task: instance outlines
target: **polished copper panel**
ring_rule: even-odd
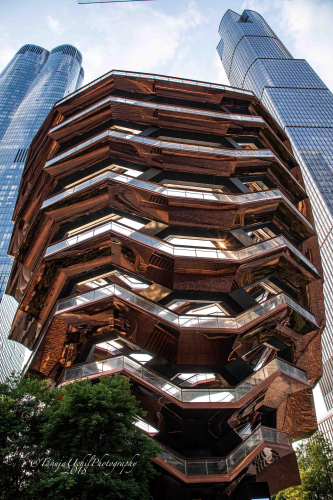
[[[29,369],[59,386],[85,376],[97,382],[102,377],[120,373],[131,378],[131,390],[147,414],[140,427],[161,445],[164,452],[154,461],[174,499],[186,487],[193,496],[217,492],[224,499],[248,476],[269,483],[272,493],[300,482],[291,440],[307,437],[317,429],[311,389],[321,375],[320,333],[324,325],[321,264],[312,215],[299,168],[285,134],[250,92],[223,86],[153,75],[112,71],[56,104],[31,145],[22,180],[14,216],[15,227],[8,252],[15,260],[7,291],[20,302],[10,336],[34,351]]]

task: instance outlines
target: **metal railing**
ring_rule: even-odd
[[[289,433],[265,427],[259,427],[248,436],[244,435],[242,443],[226,457],[222,458],[200,459],[187,459],[166,448],[157,441],[162,450],[158,457],[166,463],[187,476],[204,475],[229,474],[263,442],[286,445],[291,446]],[[145,372],[150,372],[147,381],[157,387],[156,382],[158,378],[162,380],[161,384],[172,385],[180,391],[184,391],[174,384],[169,383],[162,377],[158,377],[138,363],[124,356],[118,356],[102,362],[95,362],[80,366],[66,368],[62,383],[77,378],[86,377],[93,374],[103,372],[98,365],[114,362],[108,365],[105,371],[109,371],[113,369],[125,368],[141,378]],[[228,392],[235,391],[245,384],[249,384],[253,388],[278,369],[284,373],[284,365],[288,366],[287,371],[293,370],[293,376],[299,380],[307,383],[306,373],[280,360],[275,359],[256,374],[251,376],[234,389],[224,389]],[[150,435],[159,431],[151,426],[144,420],[136,418],[134,424]],[[212,393],[218,394],[219,389],[202,389],[201,393],[206,393],[206,402],[218,401],[216,396],[212,397]],[[193,392],[194,399],[184,398],[184,401],[198,402],[197,389],[187,389],[186,393]],[[180,392],[176,393],[169,388],[161,389],[179,399]],[[257,374],[258,375],[255,384],[249,383]],[[234,392],[235,396],[241,398],[243,394]],[[89,367],[93,368],[83,372],[82,369]],[[205,396],[200,396],[200,402],[205,402],[201,399]],[[96,366],[98,371],[93,371]],[[125,365],[126,361],[130,363]]]
[[[305,193],[304,189],[274,153],[270,150],[249,150],[223,149],[219,147],[198,146],[149,138],[132,134],[125,133],[112,130],[108,130],[51,159],[45,163],[44,168],[46,168],[53,164],[90,146],[101,140],[111,137],[116,139],[127,140],[143,144],[147,144],[153,148],[170,149],[184,151],[195,152],[205,154],[211,154],[219,156],[236,157],[273,158],[279,166],[294,184],[296,184],[301,191]]]
[[[264,427],[259,427],[231,453],[226,458],[218,459],[186,459],[174,453],[170,450],[164,449],[159,456],[163,461],[187,476],[195,476],[220,475],[229,474],[261,444],[266,442],[291,446],[290,438],[288,433]]]
[[[193,85],[204,87],[211,88],[224,91],[232,91],[243,94],[255,97],[254,96],[253,92],[238,88],[206,82],[183,79],[161,75],[130,72],[118,70],[112,70],[104,75],[81,88],[57,102],[56,106],[83,92],[87,89],[113,75],[124,76],[154,80],[167,81],[184,84]]]
[[[71,380],[114,371],[125,370],[153,386],[157,389],[174,398],[184,403],[222,403],[237,402],[249,393],[274,373],[278,371],[299,381],[304,384],[308,385],[306,373],[294,366],[279,359],[275,359],[259,370],[251,375],[234,388],[184,388],[128,357],[123,355],[119,355],[102,361],[91,362],[66,368],[61,379],[60,384],[65,383]]]
[[[111,96],[100,101],[96,104],[75,115],[69,119],[62,122],[58,125],[49,130],[51,133],[63,127],[94,110],[105,105],[105,104],[114,102],[124,104],[149,108],[163,110],[189,114],[209,116],[216,118],[230,120],[266,124],[263,118],[259,116],[247,115],[240,115],[220,112],[216,112],[197,109],[156,103],[119,97]]]
[[[275,155],[269,150],[245,150],[229,149],[218,147],[218,144],[216,147],[202,146],[161,140],[133,134],[126,133],[113,130],[108,130],[86,141],[51,159],[46,162],[44,168],[56,163],[69,156],[74,154],[83,149],[105,138],[110,137],[123,140],[128,140],[134,142],[148,145],[155,148],[161,148],[193,152],[231,157],[244,157],[275,158]]]
[[[117,233],[136,241],[159,250],[170,255],[177,256],[200,258],[218,259],[241,260],[268,250],[281,246],[285,246],[300,259],[304,262],[304,264],[317,274],[316,267],[293,245],[283,236],[278,236],[250,246],[237,250],[223,250],[200,247],[188,247],[180,245],[175,245],[159,239],[129,228],[117,222],[110,221],[94,228],[56,243],[47,247],[45,255],[49,255],[109,231]]]
[[[87,293],[59,301],[57,305],[56,312],[58,312],[75,307],[81,306],[90,302],[111,296],[115,296],[159,317],[160,319],[171,323],[175,326],[189,328],[221,329],[225,328],[232,329],[237,329],[258,318],[270,311],[285,303],[315,325],[317,326],[315,319],[313,315],[284,293],[278,294],[265,302],[254,307],[234,317],[201,316],[179,315],[163,307],[117,285],[108,285]]]
[[[238,194],[227,194],[181,189],[181,185],[178,189],[172,188],[167,188],[163,186],[128,176],[124,174],[119,174],[114,172],[108,171],[65,190],[54,196],[44,201],[42,208],[46,207],[98,183],[106,179],[130,185],[169,197],[176,197],[236,204],[250,203],[254,201],[269,199],[279,198],[286,202],[291,209],[312,229],[312,225],[309,222],[287,198],[277,189],[250,193]]]
[[[269,198],[285,198],[279,190],[270,190],[258,192],[241,194],[227,194],[190,190],[182,189],[180,185],[179,188],[166,188],[165,186],[152,183],[128,176],[124,174],[120,174],[110,171],[108,171],[65,190],[54,196],[44,201],[42,208],[48,206],[85,189],[107,179],[141,188],[162,195],[172,197],[177,197],[229,203],[246,203]],[[298,209],[292,205],[295,211]]]

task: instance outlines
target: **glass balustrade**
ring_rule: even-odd
[[[96,104],[88,108],[81,112],[76,114],[70,118],[61,122],[57,125],[51,128],[49,133],[51,134],[56,131],[78,119],[83,116],[101,107],[110,102],[110,97],[107,98],[100,101]]]
[[[292,377],[297,379],[302,382],[308,384],[306,372],[303,370],[297,368],[293,365],[289,363],[287,363],[280,359],[275,360],[277,368],[283,373],[283,374],[292,376]]]
[[[187,247],[179,245],[173,245],[163,240],[158,239],[128,228],[117,222],[108,222],[95,228],[66,239],[50,246],[46,250],[46,255],[49,255],[109,231],[117,233],[136,241],[157,249],[170,255],[187,257],[217,259],[241,260],[279,246],[286,246],[299,258],[304,262],[304,264],[317,274],[316,267],[295,247],[283,236],[278,236],[250,246],[237,250],[224,250],[195,247]],[[200,245],[200,239],[197,244]]]
[[[294,378],[306,384],[307,380],[306,373],[292,365],[279,359],[274,359],[263,368],[249,377],[235,388],[207,389],[190,388],[184,389],[127,357],[122,355],[102,361],[93,362],[82,365],[66,368],[60,383],[65,383],[71,380],[97,374],[124,369],[182,402],[236,402],[265,380],[276,371]],[[228,457],[220,459],[201,459],[187,460],[166,449],[158,457],[187,476],[200,475],[228,474],[260,444],[264,442],[276,443],[286,445],[291,445],[288,433],[261,427],[247,437],[243,436],[244,440]],[[143,421],[140,427],[147,432],[156,431]]]
[[[307,384],[305,372],[281,360],[276,359],[270,362],[267,366],[251,376],[234,389],[183,389],[125,356],[121,355],[104,361],[66,368],[62,383],[75,379],[114,370],[124,369],[148,382],[157,388],[177,399],[184,402],[220,402],[237,401],[266,379],[277,370],[284,374],[289,375]],[[287,445],[291,445],[288,433],[265,428],[259,428],[253,433],[237,448],[227,458],[219,459],[187,460],[174,454],[169,450],[164,449],[159,457],[173,467],[187,475],[198,475],[225,474],[229,473],[258,446],[261,442],[266,441]],[[152,429],[147,423],[143,428],[149,433]]]
[[[266,199],[279,198],[285,201],[295,214],[296,213],[312,230],[312,226],[309,222],[285,196],[278,189],[242,194],[223,194],[211,192],[206,192],[191,190],[181,189],[181,185],[178,189],[165,188],[164,186],[140,180],[123,174],[119,174],[109,171],[95,177],[65,190],[54,196],[44,201],[42,208],[46,207],[72,195],[107,179],[117,182],[130,185],[156,193],[170,197],[177,197],[237,204],[250,203],[254,201],[260,201]]]
[[[112,130],[108,130],[84,142],[73,148],[47,161],[44,166],[44,169],[54,164],[71,155],[75,154],[81,150],[86,148],[105,138],[110,137],[122,140],[127,140],[147,145],[153,147],[193,152],[205,154],[210,154],[229,157],[246,157],[269,158],[274,159],[275,163],[280,167],[293,183],[297,185],[300,190],[304,191],[304,189],[292,175],[279,159],[271,150],[246,150],[224,149],[217,147],[199,146],[159,140],[127,133],[119,132]]]
[[[206,82],[183,79],[161,75],[146,74],[142,73],[128,72],[116,70],[112,70],[101,77],[84,86],[68,96],[57,102],[56,105],[62,104],[63,103],[109,77],[114,75],[117,76],[124,76],[154,80],[167,81],[184,84],[193,85],[215,89],[223,91],[235,91],[238,93],[247,95],[251,96],[253,95],[252,91],[249,91],[237,88]]]
[[[104,138],[111,137],[122,140],[127,140],[159,148],[171,149],[217,155],[229,157],[244,157],[275,158],[275,155],[269,150],[249,150],[223,149],[219,147],[198,146],[194,145],[161,140],[112,130],[108,130],[106,131],[55,157],[45,163],[45,168],[60,161],[65,158],[76,153],[81,150],[88,147]]]
[[[110,102],[112,102],[148,108],[190,114],[208,116],[216,118],[237,121],[260,123],[265,123],[262,117],[258,116],[231,114],[227,113],[202,110],[177,106],[160,104],[156,103],[111,96],[86,109],[82,112],[75,115],[69,119],[52,128],[49,133],[51,133],[69,124],[87,114]]]
[[[85,148],[99,141],[108,136],[108,131],[104,131],[106,132],[101,133],[89,140],[84,142],[73,148],[72,148],[64,153],[57,156],[46,162],[44,168],[46,168],[51,165],[58,162],[64,158],[68,156],[72,155]]]
[[[136,417],[133,423],[135,425],[142,430],[148,434],[155,435],[158,431],[159,430],[155,428],[149,424],[145,421],[140,418]]]
[[[161,459],[169,465],[187,476],[208,475],[220,475],[229,474],[263,442],[291,446],[290,438],[288,433],[264,427],[259,427],[249,436],[232,452],[226,458],[216,459],[186,459],[164,448],[159,457]]]
[[[89,377],[89,376],[123,370],[148,383],[157,389],[178,400],[185,403],[221,403],[236,402],[240,400],[274,373],[279,372],[284,375],[289,376],[307,385],[308,385],[306,373],[298,368],[279,359],[274,359],[264,367],[254,373],[234,388],[184,388],[176,384],[132,359],[123,355],[119,355],[102,361],[91,362],[84,364],[66,368],[62,377],[60,384],[79,378]]]
[[[179,185],[179,189],[167,188],[162,185],[152,183],[128,176],[124,174],[120,174],[109,171],[101,174],[89,180],[67,189],[48,199],[42,205],[43,208],[71,195],[101,182],[106,179],[121,183],[130,185],[156,193],[170,197],[177,197],[213,201],[236,204],[245,203],[271,198],[280,198],[285,199],[284,195],[281,194],[279,190],[272,190],[236,195],[238,194],[224,194],[182,189]],[[288,200],[294,210],[297,210]]]
[[[222,328],[237,329],[245,325],[251,321],[259,318],[268,312],[285,303],[315,325],[318,326],[314,316],[292,299],[283,293],[278,294],[265,302],[254,307],[234,317],[200,316],[196,315],[192,316],[188,315],[181,316],[163,307],[117,285],[108,285],[87,293],[59,301],[57,305],[56,312],[75,307],[110,296],[116,296],[140,308],[157,316],[161,319],[169,322],[178,327],[205,328],[209,328],[218,329]]]

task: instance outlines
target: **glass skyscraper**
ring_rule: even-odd
[[[333,95],[311,67],[305,60],[294,59],[259,13],[246,9],[241,16],[229,9],[222,18],[219,29],[221,39],[217,49],[231,85],[250,90],[256,95],[284,129],[290,138],[294,153],[301,167],[306,189],[311,202],[321,253],[324,276],[324,291],[326,315],[326,326],[322,338],[323,374],[320,385],[328,411],[333,408],[333,233]]]
[[[12,265],[12,260],[7,256],[7,252],[13,227],[11,221],[24,165],[31,142],[55,102],[74,91],[82,85],[84,75],[82,65],[82,57],[80,52],[74,47],[70,45],[62,45],[55,48],[50,52],[41,47],[33,45],[25,45],[16,54],[0,75],[0,300],[0,380],[4,380],[13,370],[21,369],[24,353],[24,349],[21,345],[7,339],[11,323],[17,307],[16,301],[10,297],[4,294]]]

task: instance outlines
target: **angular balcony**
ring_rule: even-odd
[[[49,233],[43,232],[43,227],[50,224],[50,219],[59,225],[62,210],[64,220],[68,215],[68,209],[72,213],[76,203],[80,204],[81,197],[90,193],[95,187],[100,189],[101,185],[109,183],[129,187],[128,196],[133,189],[141,210],[141,214],[150,219],[153,215],[157,220],[161,213],[168,213],[166,218],[175,222],[177,221],[176,206],[180,215],[187,210],[194,223],[207,226],[217,226],[228,230],[239,227],[239,219],[255,213],[259,222],[261,217],[265,222],[268,215],[282,225],[286,234],[300,243],[315,233],[309,222],[279,190],[270,190],[258,192],[239,194],[227,194],[181,189],[172,189],[156,184],[109,171],[90,179],[64,191],[44,201],[41,209],[46,213],[41,221],[40,212],[34,219],[39,221],[38,226],[32,222],[30,228],[30,234],[26,223],[23,230],[16,229],[9,250],[10,255],[18,255],[27,257],[27,252],[31,252],[32,241],[35,252],[40,249]],[[204,220],[198,214],[198,206],[204,208],[206,215]],[[106,196],[103,203],[108,208],[111,200]],[[223,217],[218,217],[219,209],[223,209]],[[225,210],[229,207],[230,216],[226,216]],[[102,192],[96,191],[96,198],[100,197]],[[68,199],[72,200],[68,203],[62,203]],[[165,216],[160,222],[166,222]],[[90,204],[95,200],[91,197]],[[41,240],[41,231],[44,236]],[[158,199],[153,195],[158,194]],[[26,242],[30,242],[29,248]]]
[[[198,185],[198,191],[186,189],[182,189],[180,185],[178,189],[169,188],[154,183],[145,181],[126,175],[109,171],[98,175],[90,179],[65,190],[56,195],[51,197],[44,201],[41,208],[43,209],[57,203],[62,200],[87,190],[104,181],[109,180],[121,185],[126,185],[141,189],[167,198],[171,198],[171,203],[175,204],[174,198],[180,198],[182,204],[184,198],[196,204],[200,201],[222,205],[238,205],[242,207],[249,204],[262,205],[266,202],[272,200],[282,202],[291,213],[293,217],[298,219],[300,224],[305,225],[308,237],[313,234],[313,229],[310,223],[282,193],[277,189],[258,192],[239,194],[224,194],[202,191]]]
[[[98,86],[104,82],[112,79],[116,88],[133,91],[132,85],[136,83],[133,79],[138,79],[137,85],[141,85],[141,80],[146,80],[151,82],[151,87],[153,87],[154,82],[162,82],[171,83],[179,86],[180,87],[184,86],[198,88],[196,87],[202,88],[202,94],[208,94],[210,90],[215,91],[219,91],[222,95],[226,93],[232,93],[238,97],[245,96],[252,98],[254,97],[252,92],[250,91],[219,84],[215,84],[208,82],[197,81],[161,75],[154,75],[146,73],[124,71],[118,70],[112,70],[101,77],[96,79],[87,85],[62,99],[57,104],[59,107],[68,103],[73,99],[74,99],[93,87]],[[216,99],[218,103],[221,99],[221,95],[217,94]],[[129,79],[131,79],[131,84],[128,87]],[[216,92],[211,93],[215,97]],[[149,93],[148,88],[146,93]]]
[[[288,433],[265,427],[259,427],[228,456],[224,458],[208,459],[186,459],[168,449],[164,448],[162,452],[158,458],[153,459],[153,461],[186,483],[191,483],[228,482],[234,480],[237,475],[246,467],[250,466],[256,457],[266,448],[276,450],[276,456],[280,458],[293,452],[290,438]],[[263,467],[269,465],[269,462],[263,464]]]
[[[59,301],[56,308],[55,314],[58,315],[73,309],[81,307],[93,302],[104,300],[115,297],[135,308],[139,308],[150,316],[155,316],[158,321],[165,322],[179,329],[194,329],[207,330],[206,334],[211,338],[218,337],[220,329],[230,332],[236,331],[239,332],[247,330],[250,326],[263,321],[266,317],[274,314],[286,308],[290,308],[292,315],[299,316],[304,329],[310,331],[318,327],[314,315],[301,306],[295,301],[283,293],[278,294],[270,299],[242,313],[235,317],[227,316],[222,317],[212,316],[202,316],[180,315],[176,314],[169,309],[163,307],[117,285],[108,285],[87,293],[67,299]],[[212,333],[208,332],[212,329]]]
[[[229,158],[275,158],[274,154],[269,150],[247,150],[225,149],[214,147],[192,145],[179,143],[139,136],[135,134],[130,134],[112,130],[109,130],[97,135],[91,139],[82,143],[79,145],[51,159],[46,162],[44,168],[48,168],[61,163],[64,159],[75,155],[79,152],[107,138],[129,141],[134,143],[147,145],[155,148],[170,149],[182,152],[196,153],[206,155],[216,155]]]
[[[183,157],[194,168],[194,172],[201,173],[207,173],[207,166],[210,165],[211,170],[219,175],[224,170],[230,175],[234,170],[235,166],[231,164],[229,160],[239,161],[244,160],[265,160],[270,163],[274,161],[287,175],[291,175],[288,170],[270,150],[245,150],[206,146],[162,140],[114,130],[107,130],[45,162],[44,168],[50,175],[55,176],[68,172],[68,168],[75,166],[78,156],[87,152],[94,150],[90,156],[97,159],[101,145],[105,143],[109,144],[110,151],[114,152],[115,156],[119,156],[118,150],[120,144],[126,145],[121,158],[131,161],[135,157],[140,158],[143,165],[155,165],[158,158],[163,161],[163,157],[168,158],[169,169],[172,165],[176,166],[179,162],[179,157]],[[195,157],[200,159],[201,166],[192,162]],[[222,169],[221,160],[228,160]],[[79,161],[82,165],[82,156]],[[293,183],[297,181],[293,177]]]
[[[90,129],[104,122],[108,116],[111,118],[163,128],[167,127],[212,133],[220,133],[231,135],[250,134],[255,130],[258,135],[267,136],[283,159],[292,164],[294,160],[290,152],[278,139],[275,132],[261,116],[254,116],[248,112],[245,114],[229,113],[227,108],[219,106],[218,110],[222,108],[224,112],[220,111],[210,111],[196,106],[196,101],[188,103],[183,101],[182,106],[155,102],[153,95],[149,101],[141,100],[142,96],[136,96],[136,99],[112,96],[106,98],[63,121],[50,130],[49,135],[59,142],[74,136],[83,129]]]
[[[309,386],[306,375],[304,371],[280,359],[274,359],[265,366],[250,376],[234,388],[184,388],[123,354],[102,361],[85,363],[80,365],[74,365],[65,369],[57,385],[64,385],[78,379],[95,379],[100,377],[117,373],[123,373],[143,385],[183,408],[240,408],[269,386],[275,380],[280,377],[287,380],[287,384],[291,387],[292,392],[296,392]],[[279,390],[283,390],[283,383],[282,383]]]
[[[151,237],[138,231],[129,228],[116,222],[109,222],[61,241],[50,246],[46,249],[45,256],[49,256],[82,242],[99,236],[110,231],[157,250],[177,258],[215,259],[227,261],[242,261],[276,249],[287,247],[298,261],[313,274],[315,278],[319,277],[315,266],[293,245],[283,236],[278,236],[253,245],[236,250],[224,250],[195,247],[194,246],[188,247],[180,245],[174,245],[154,237]]]
[[[45,200],[42,205],[42,209],[47,207],[73,195],[89,188],[107,179],[109,179],[121,184],[126,184],[140,188],[163,196],[191,199],[229,204],[241,204],[257,202],[261,202],[267,199],[277,198],[286,203],[302,220],[305,223],[312,228],[311,224],[281,192],[277,189],[258,192],[239,194],[222,194],[218,193],[201,191],[199,186],[196,192],[194,187],[192,190],[182,189],[181,184],[178,189],[168,188],[164,186],[132,177],[124,174],[120,174],[112,171],[107,171],[79,184],[65,190]]]
[[[300,200],[306,198],[304,190],[290,172],[271,150],[250,150],[203,146],[191,144],[174,142],[146,137],[131,133],[127,133],[114,130],[107,130],[52,158],[45,163],[44,169],[52,176],[64,176],[70,172],[74,173],[76,166],[85,162],[87,166],[107,157],[105,143],[107,143],[110,152],[109,156],[121,157],[125,160],[135,161],[135,157],[142,165],[153,166],[161,165],[170,170],[179,170],[179,165],[187,163],[193,173],[224,175],[230,175],[235,172],[235,168],[242,167],[242,161],[245,167],[254,160],[258,163],[258,170],[267,171],[268,167],[274,172],[275,178],[284,178],[283,188],[287,185],[291,186],[294,196]],[[119,156],[119,145],[124,145],[123,153]],[[200,165],[196,162],[200,158]]]
[[[163,126],[164,123],[168,123],[170,117],[172,125],[184,128],[186,119],[187,128],[194,130],[220,131],[226,133],[230,124],[235,122],[238,126],[259,127],[265,127],[265,121],[261,116],[240,115],[223,112],[216,112],[182,106],[168,105],[114,96],[110,96],[87,108],[83,111],[62,122],[49,130],[49,135],[58,141],[65,137],[69,137],[76,124],[75,130],[80,129],[85,119],[94,113],[93,121],[97,122],[101,115],[97,111],[103,111],[102,117],[105,122],[106,111],[111,116],[128,121],[142,123],[146,123],[150,125]],[[175,124],[175,114],[178,118]]]

